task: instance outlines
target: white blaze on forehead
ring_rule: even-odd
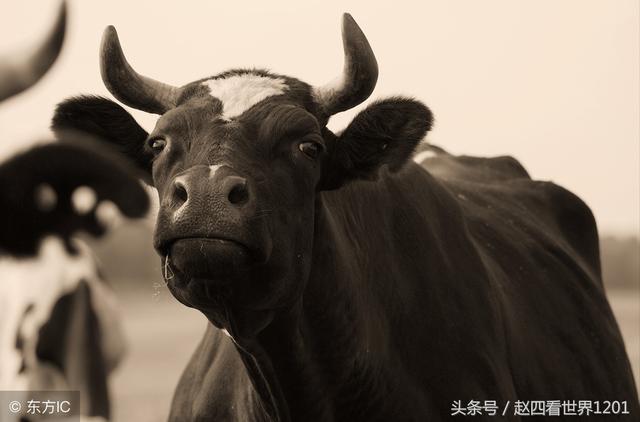
[[[210,91],[210,95],[220,100],[223,106],[223,118],[227,120],[238,116],[251,107],[261,101],[269,97],[282,94],[289,88],[283,79],[253,74],[241,74],[218,79],[207,80],[201,84],[208,87]]]

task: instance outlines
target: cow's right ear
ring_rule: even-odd
[[[143,179],[146,183],[151,184],[151,167],[152,155],[144,149],[148,134],[123,107],[111,100],[97,96],[79,96],[67,99],[59,104],[56,108],[51,127],[57,137],[62,137],[66,132],[75,131],[89,134],[108,143],[118,151],[126,156],[143,171]]]
[[[397,172],[410,158],[414,150],[432,125],[433,119],[431,111],[421,102],[409,98],[391,97],[371,104],[359,113],[355,117],[345,130],[337,136],[325,129],[323,136],[327,146],[327,153],[323,165],[323,174],[318,186],[319,190],[335,190],[351,180],[376,180],[379,168],[386,166],[390,172]]]

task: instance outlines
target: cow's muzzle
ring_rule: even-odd
[[[165,211],[169,213],[174,224],[187,224],[195,219],[200,220],[213,216],[231,222],[238,222],[251,215],[255,208],[255,197],[248,180],[240,176],[230,168],[224,165],[217,166],[205,166],[199,165],[175,177],[169,187],[162,204]]]
[[[225,284],[248,269],[254,261],[252,252],[248,247],[236,241],[218,238],[183,238],[173,242],[165,248],[166,259],[173,270],[177,270],[187,281],[191,279],[203,279]]]

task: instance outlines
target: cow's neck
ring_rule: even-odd
[[[297,306],[285,313],[279,314],[276,318],[255,340],[236,345],[255,388],[257,397],[256,403],[261,403],[260,407],[272,416],[272,420],[285,421],[325,421],[329,422],[333,421],[331,401],[328,399],[326,382],[321,375],[324,369],[320,365],[315,354],[316,350],[311,333],[312,329],[308,326],[302,306]]]
[[[332,421],[335,415],[352,415],[354,420],[384,420],[384,415],[397,413],[403,400],[428,402],[427,398],[419,396],[395,397],[396,384],[406,382],[391,333],[404,321],[411,323],[412,316],[424,311],[425,302],[419,304],[420,287],[408,286],[401,279],[407,275],[403,260],[407,252],[393,242],[406,243],[404,236],[411,235],[426,243],[420,252],[430,273],[437,274],[442,286],[456,270],[456,264],[448,261],[440,252],[450,246],[462,251],[471,245],[457,216],[458,206],[449,193],[430,176],[413,170],[421,180],[404,181],[389,178],[377,183],[359,183],[344,190],[321,195],[317,205],[312,271],[301,303],[287,313],[279,315],[251,344],[245,345],[253,359],[242,358],[262,400],[276,405],[281,420]],[[412,183],[433,184],[424,189],[418,204],[411,203]],[[375,260],[384,261],[385,254],[397,258],[396,267],[377,269]],[[418,205],[428,208],[429,219],[414,212]],[[386,277],[380,273],[393,273],[398,279]]]

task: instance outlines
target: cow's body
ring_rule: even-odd
[[[137,73],[127,62],[113,27],[106,28],[101,50],[101,73],[106,86],[123,104],[162,116],[148,135],[120,105],[100,97],[76,97],[60,103],[53,119],[54,130],[83,129],[99,135],[137,163],[146,181],[157,189],[160,203],[154,238],[169,290],[181,303],[200,310],[211,323],[176,389],[170,421],[316,422],[449,420],[457,403],[495,402],[506,420],[522,420],[514,410],[516,400],[624,400],[631,415],[610,417],[633,420],[640,411],[628,361],[600,279],[597,232],[591,212],[577,197],[550,183],[532,181],[515,159],[455,157],[425,146],[415,157],[424,167],[410,161],[413,153],[433,122],[431,111],[415,99],[392,97],[374,103],[360,111],[343,131],[335,134],[325,126],[330,116],[358,105],[372,93],[377,77],[377,63],[364,34],[349,15],[343,17],[345,64],[342,74],[329,84],[313,87],[297,79],[256,69],[235,69],[176,88]],[[496,417],[483,413],[474,419],[487,420]]]
[[[303,337],[291,332],[285,319],[262,335],[261,341],[289,406],[292,421],[398,420],[447,420],[454,401],[495,400],[500,406],[520,400],[627,400],[634,415],[639,411],[633,381],[618,328],[604,294],[600,276],[596,227],[590,210],[577,197],[555,184],[531,180],[521,166],[511,158],[481,159],[440,154],[424,161],[424,169],[413,162],[396,175],[385,174],[377,183],[363,182],[323,195],[318,210],[312,270],[301,310]],[[266,419],[250,385],[249,376],[231,339],[210,325],[176,390],[172,420],[201,420],[257,421]],[[509,420],[519,420],[510,408]]]

